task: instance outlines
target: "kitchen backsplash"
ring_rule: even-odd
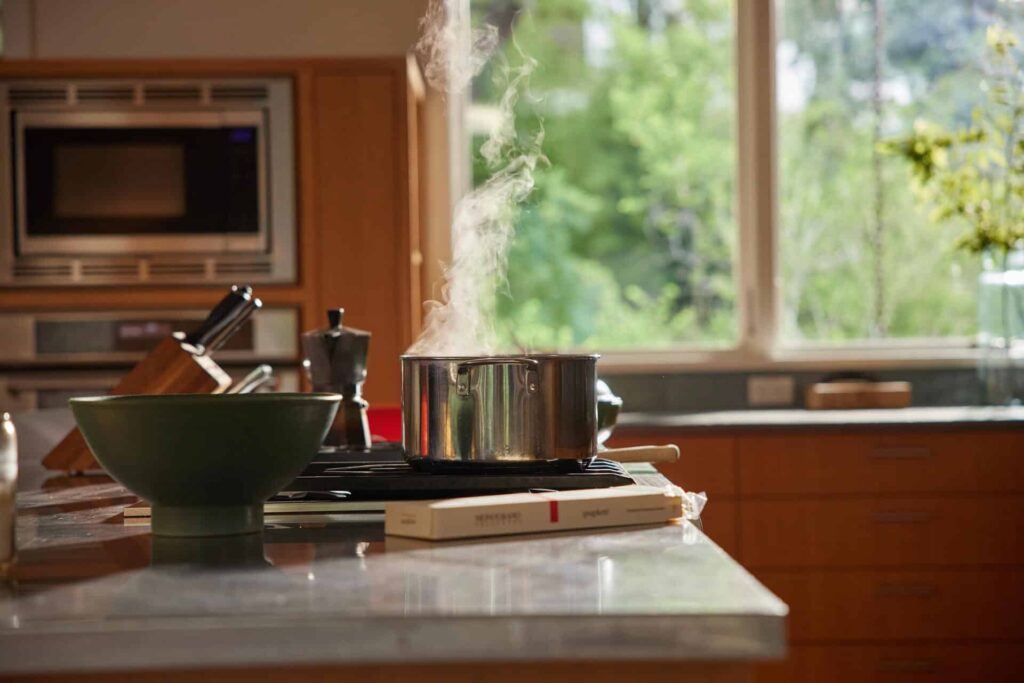
[[[629,412],[697,412],[756,409],[803,408],[806,386],[820,381],[836,372],[776,372],[766,373],[730,372],[643,374],[621,374],[601,373],[614,392],[624,399],[624,411]],[[979,405],[981,401],[977,371],[971,367],[950,369],[938,369],[871,371],[865,374],[878,381],[897,380],[912,383],[912,405],[917,406],[946,406]],[[792,377],[794,383],[793,402],[785,405],[751,405],[748,401],[748,380],[759,375],[776,377],[782,375]]]

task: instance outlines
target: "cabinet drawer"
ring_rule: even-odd
[[[676,444],[680,449],[680,460],[676,463],[657,465],[657,469],[671,481],[688,490],[697,491],[706,491],[712,500],[716,496],[736,496],[736,440],[732,437],[682,437],[663,432],[641,433],[632,432],[626,435],[614,436],[609,445],[620,447],[647,445]]]
[[[751,436],[738,438],[739,491],[744,496],[803,494],[816,495],[826,494],[1024,492],[1024,430],[977,431],[834,434],[819,433]]]
[[[796,567],[891,567],[905,565],[937,565],[954,566],[1023,564],[1024,560],[1024,534],[1020,533],[1024,510],[1024,496],[976,497],[810,500],[740,500],[740,556],[747,568]]]
[[[1021,669],[1024,665],[1024,642],[1005,642],[1001,643],[969,643],[881,646],[794,646],[785,662],[759,665],[756,680],[760,683],[801,683],[806,682],[853,683],[901,681],[941,681],[945,683],[974,682],[999,683],[1020,680]]]
[[[1024,638],[1024,569],[1008,570],[890,571],[760,571],[756,576],[790,606],[790,638],[795,641],[834,640],[909,640],[948,639],[958,640]]]

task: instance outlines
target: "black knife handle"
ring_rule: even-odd
[[[261,299],[253,297],[234,315],[232,321],[226,326],[222,328],[221,332],[208,339],[205,346],[206,353],[210,353],[221,347],[226,341],[236,333],[254,312],[262,307]]]
[[[185,335],[182,341],[194,348],[197,353],[202,354],[211,349],[211,342],[219,339],[222,343],[224,337],[223,332],[235,326],[236,320],[242,312],[251,308],[252,288],[248,286],[233,285],[230,292],[213,308],[204,322],[195,330]]]

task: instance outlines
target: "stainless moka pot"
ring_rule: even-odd
[[[362,397],[361,392],[366,376],[366,367],[370,332],[343,326],[344,308],[327,310],[328,327],[304,333],[302,337],[302,346],[305,359],[303,364],[312,383],[314,392],[327,392],[341,394],[342,398],[337,414],[324,442],[325,446],[356,448],[369,448],[371,440],[367,417],[368,404]]]

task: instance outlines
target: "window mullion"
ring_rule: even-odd
[[[738,250],[739,346],[752,359],[767,359],[773,354],[778,326],[779,300],[777,269],[776,148],[774,48],[775,42],[775,8],[772,0],[737,0],[736,10],[737,118],[738,159],[737,164],[739,233]]]

